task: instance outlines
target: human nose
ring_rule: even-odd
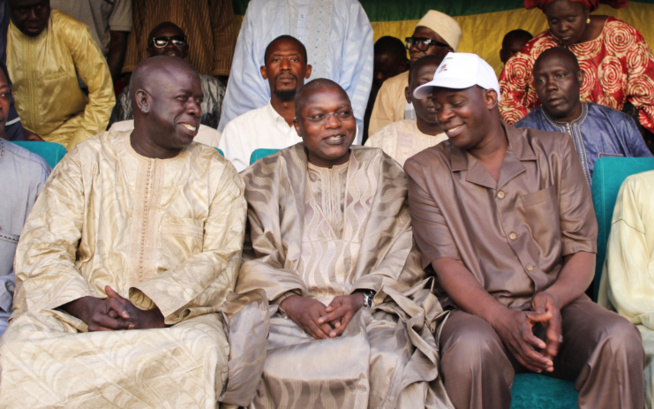
[[[285,58],[282,58],[280,64],[280,68],[284,70],[286,70],[290,69],[290,63],[289,59]]]
[[[341,119],[337,117],[335,112],[330,113],[326,114],[327,116],[326,120],[325,125],[330,128],[335,128],[340,127],[341,123]]]
[[[189,98],[189,102],[187,108],[187,112],[196,116],[200,116],[201,114],[201,103],[196,101],[194,98]]]
[[[443,106],[437,112],[437,114],[436,118],[439,124],[444,125],[454,116],[453,112],[449,107]]]
[[[545,78],[545,89],[548,90],[555,90],[559,87],[558,86],[556,82],[553,78],[549,77]]]

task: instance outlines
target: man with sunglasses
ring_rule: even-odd
[[[406,38],[405,46],[409,52],[411,64],[427,55],[434,55],[442,58],[449,52],[457,50],[462,34],[459,24],[450,16],[435,10],[429,10],[417,24],[412,36]],[[370,120],[369,129],[370,136],[389,124],[405,119],[416,119],[415,110],[410,102],[406,101],[405,90],[409,83],[409,72],[407,71],[385,81],[382,85],[376,99]]]
[[[49,0],[9,0],[9,10],[11,22],[7,35],[7,66],[13,85],[16,109],[20,116],[24,128],[40,136],[47,141],[62,143],[68,150],[83,140],[105,130],[115,100],[111,77],[105,58],[86,25],[56,10],[50,10]],[[78,77],[87,85],[88,91],[81,89]]]
[[[189,51],[189,42],[187,36],[181,28],[172,22],[161,22],[148,34],[147,53],[149,57],[165,55],[186,59]],[[200,74],[201,84],[204,96],[201,106],[202,110],[200,122],[210,128],[217,128],[225,92],[225,88],[221,81],[212,76]],[[133,112],[130,95],[130,86],[128,85],[120,94],[109,121],[110,125],[118,121],[123,121],[133,119]],[[215,137],[216,141],[219,135]]]

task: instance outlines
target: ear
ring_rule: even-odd
[[[584,81],[585,77],[585,73],[584,71],[580,69],[578,72],[577,77],[581,88],[582,85]]]
[[[262,76],[266,81],[268,78],[265,65],[260,67],[260,72]]]
[[[407,86],[404,91],[405,91],[405,97],[408,103],[412,103],[411,97],[410,88],[411,87]]]
[[[497,93],[494,89],[486,89],[488,90],[483,90],[484,92],[484,99],[487,106],[490,111],[498,106],[498,97],[499,97]]]
[[[301,125],[295,116],[293,119],[293,125],[299,137],[302,137],[301,129]]]
[[[306,65],[305,74],[305,79],[309,79],[310,76],[312,72],[312,66],[309,64]]]
[[[150,97],[147,92],[141,89],[136,91],[134,100],[139,110],[144,114],[148,113],[151,109],[151,102]]]

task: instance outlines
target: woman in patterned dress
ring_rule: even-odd
[[[641,34],[633,27],[618,19],[603,15],[590,15],[602,2],[616,8],[627,6],[627,0],[525,0],[525,8],[539,7],[547,16],[549,29],[535,37],[508,61],[500,77],[501,100],[500,111],[504,120],[510,124],[517,122],[532,109],[540,104],[534,88],[532,71],[535,60],[544,50],[555,47],[566,47],[576,55],[580,66],[585,75],[580,94],[582,100],[600,104],[619,110],[628,102],[638,109],[638,120],[643,127],[654,133],[654,55]]]

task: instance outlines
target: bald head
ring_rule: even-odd
[[[163,83],[175,81],[174,75],[190,75],[195,77],[200,80],[197,72],[191,64],[182,59],[165,55],[148,58],[136,67],[131,77],[130,88],[130,97],[132,100],[132,106],[137,107],[134,103],[134,97],[138,91],[144,89],[147,91],[159,86]],[[134,109],[134,114],[137,115],[138,109]]]
[[[555,47],[547,50],[541,53],[539,57],[535,61],[533,69],[535,71],[544,63],[556,60],[560,65],[564,65],[569,68],[571,72],[577,73],[580,69],[578,61],[574,53],[566,48],[559,47]]]
[[[311,95],[320,90],[327,89],[337,89],[349,102],[349,98],[347,94],[340,85],[333,81],[325,78],[320,78],[313,80],[303,86],[297,93],[295,97],[295,111],[296,117],[299,116],[307,101],[311,96]]]

